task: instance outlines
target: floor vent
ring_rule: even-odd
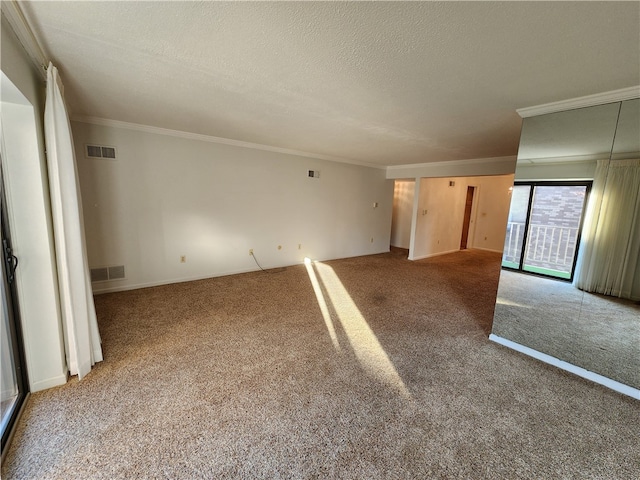
[[[100,282],[112,280],[125,279],[125,270],[123,265],[118,266],[100,267],[90,269],[91,282]]]
[[[95,158],[116,159],[116,151],[115,147],[108,146],[94,145],[86,145],[85,153],[87,158]]]

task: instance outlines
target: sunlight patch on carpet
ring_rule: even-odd
[[[341,349],[330,314],[328,306],[321,288],[311,262],[310,258],[305,258],[304,263],[306,268],[320,309],[327,329],[332,342],[337,351],[341,351]]]
[[[500,297],[497,297],[496,302],[498,304],[517,307],[527,309],[531,309],[532,307],[530,306],[511,301]]]
[[[308,269],[315,270],[328,296],[332,306],[355,354],[362,367],[381,382],[398,391],[403,397],[411,399],[411,395],[388,356],[364,317],[333,269],[329,266],[318,262],[304,262]],[[316,276],[310,273],[310,277]]]

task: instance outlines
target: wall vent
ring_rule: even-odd
[[[93,282],[106,281],[109,279],[108,274],[108,268],[104,267],[105,268],[94,268],[90,270],[91,277],[91,281]]]
[[[110,146],[94,145],[85,145],[85,154],[87,158],[95,158],[116,159],[116,151],[115,147]]]
[[[124,266],[120,265],[122,266],[114,266],[108,267],[108,272],[110,281],[111,280],[117,279],[121,279],[125,278],[125,275]]]
[[[320,178],[320,171],[310,170],[308,170],[308,177],[311,178]]]
[[[100,267],[90,269],[91,282],[100,282],[112,280],[125,279],[125,269],[123,265],[118,266]]]

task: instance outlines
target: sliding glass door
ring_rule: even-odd
[[[0,171],[0,204],[1,242],[2,252],[0,266],[0,294],[1,300],[0,317],[0,383],[1,387],[0,398],[0,417],[1,447],[4,452],[6,446],[10,430],[17,417],[20,408],[26,397],[28,387],[22,345],[18,308],[14,282],[18,261],[12,251],[9,236],[6,214],[6,206],[2,184],[2,176]]]
[[[590,188],[591,182],[519,182],[513,187],[511,204],[503,254],[502,267],[569,280],[573,278],[585,208]]]

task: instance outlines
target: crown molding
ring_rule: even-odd
[[[176,137],[180,138],[220,144],[278,153],[329,161],[333,162],[350,164],[383,170],[388,167],[351,159],[307,152],[296,150],[218,137],[203,134],[199,134],[176,130],[103,118],[88,116],[72,115],[71,120],[77,122],[111,127],[132,130],[153,134]]]
[[[17,37],[19,41],[25,49],[32,62],[36,67],[40,75],[46,80],[46,69],[49,63],[48,56],[35,35],[29,23],[23,13],[18,2],[14,0],[2,0],[2,14],[5,18]]]
[[[579,97],[571,99],[518,109],[515,111],[523,118],[564,111],[616,102],[633,99],[640,98],[640,85],[612,91]]]

